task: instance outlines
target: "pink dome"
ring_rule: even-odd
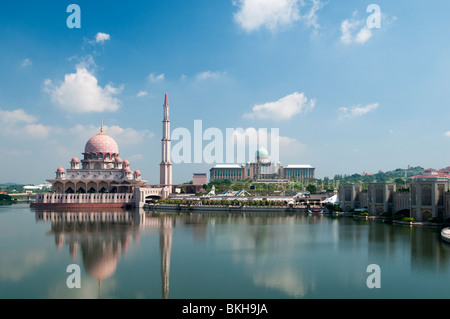
[[[80,160],[76,157],[73,157],[71,161],[72,162],[78,163],[79,161]]]
[[[59,167],[57,170],[58,173],[63,173],[65,171],[63,167]]]
[[[122,162],[121,158],[120,157],[116,157],[115,160],[115,162]]]
[[[89,139],[85,146],[85,153],[103,153],[118,154],[118,146],[114,139],[113,139],[107,135],[102,133],[100,133]]]
[[[135,170],[134,174],[137,175],[141,175],[141,174],[140,170]]]
[[[126,173],[131,172],[130,168],[127,167],[123,169],[123,172],[128,172]]]
[[[125,165],[129,165],[129,161],[128,160],[124,160],[123,163]]]

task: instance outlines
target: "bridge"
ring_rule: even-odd
[[[408,192],[395,192],[393,196],[394,204],[393,210],[393,214],[399,213],[403,211],[404,214],[405,212],[405,215],[409,215],[411,206],[410,193]]]
[[[17,199],[18,202],[25,201],[23,202],[28,202],[34,200],[36,197],[36,193],[34,193],[31,191],[27,191],[24,193],[14,193],[6,194],[14,199]],[[24,198],[26,199],[22,199],[22,197]]]

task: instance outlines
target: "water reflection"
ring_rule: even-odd
[[[152,229],[158,230],[161,285],[161,298],[168,299],[173,239],[176,224],[182,230],[177,238],[177,247],[185,247],[187,255],[204,257],[202,266],[210,271],[201,277],[218,275],[216,284],[223,286],[239,283],[235,277],[250,279],[253,286],[241,288],[254,293],[269,289],[269,296],[300,298],[371,297],[366,285],[366,266],[372,263],[379,264],[389,278],[399,278],[405,270],[411,270],[412,275],[425,273],[437,280],[449,272],[450,260],[450,245],[440,242],[438,229],[422,227],[407,227],[371,221],[356,221],[351,218],[301,214],[280,214],[264,213],[246,214],[206,213],[178,214],[147,212],[143,210],[129,211],[80,211],[36,210],[35,217],[38,222],[51,222],[49,234],[54,237],[56,247],[60,250],[67,247],[73,259],[80,257],[86,273],[98,282],[99,294],[101,293],[101,284],[116,273],[120,259],[127,255],[131,242],[138,243],[143,230]],[[187,260],[181,267],[176,268],[185,282],[192,280],[201,281],[199,277],[191,278],[193,272],[199,270],[199,260]],[[206,280],[202,297],[215,298],[214,286]],[[383,298],[405,297],[409,291],[383,291]],[[183,291],[180,297],[189,296],[190,291]],[[211,239],[211,246],[200,245]],[[195,242],[191,247],[189,237]],[[225,264],[215,264],[219,260]]]
[[[56,245],[60,251],[64,244],[68,245],[71,257],[75,259],[80,249],[84,268],[89,275],[98,281],[99,297],[101,293],[101,283],[116,272],[118,262],[122,253],[126,257],[131,240],[138,242],[140,233],[143,228],[159,228],[159,234],[161,261],[162,298],[168,298],[169,292],[170,259],[171,253],[173,229],[175,225],[175,220],[173,216],[169,215],[154,216],[150,214],[146,214],[144,210],[129,211],[119,210],[106,212],[89,210],[81,211],[36,209],[35,214],[36,221],[51,222],[51,228],[48,234],[54,236]]]

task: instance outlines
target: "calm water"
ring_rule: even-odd
[[[303,214],[263,214],[255,215],[146,213],[142,212],[54,212],[30,209],[27,205],[0,206],[0,298],[175,298],[179,299],[194,298],[236,298],[241,299],[256,298],[450,298],[450,246],[439,239],[440,228],[413,227],[355,220],[347,217],[334,217]],[[368,264],[379,264],[381,271],[381,288],[369,289],[366,284]],[[69,264],[79,264],[81,288],[68,289],[66,280],[72,274],[66,271]]]

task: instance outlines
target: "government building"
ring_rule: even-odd
[[[308,182],[315,178],[315,168],[310,165],[291,165],[283,166],[278,163],[270,162],[268,151],[262,147],[255,152],[255,161],[244,164],[218,164],[210,169],[210,181],[227,179],[231,181],[241,181],[245,180],[260,181],[269,180],[267,181],[280,180],[295,181]]]

